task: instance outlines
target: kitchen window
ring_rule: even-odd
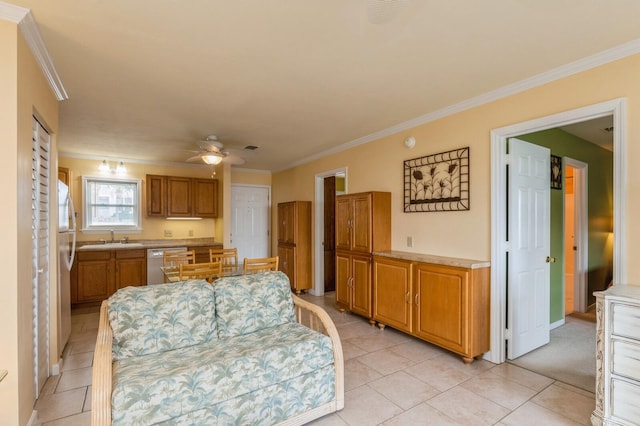
[[[141,230],[141,179],[110,178],[104,177],[83,177],[83,231],[130,230],[134,231]]]

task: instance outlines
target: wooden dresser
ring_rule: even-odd
[[[387,325],[444,348],[461,355],[465,363],[470,363],[476,358],[489,350],[490,320],[490,273],[489,262],[394,251],[374,252],[373,275],[373,318],[381,329]]]
[[[640,286],[616,285],[607,290],[595,293],[597,322],[596,338],[596,408],[591,417],[593,425],[640,425]]]

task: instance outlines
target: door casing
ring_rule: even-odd
[[[494,363],[503,363],[506,358],[505,342],[506,326],[506,254],[508,247],[506,240],[506,192],[507,188],[506,167],[506,148],[507,138],[606,116],[612,115],[614,128],[614,186],[613,190],[614,200],[614,216],[613,279],[618,285],[627,283],[625,260],[626,235],[625,237],[626,219],[624,215],[626,204],[626,169],[627,165],[626,154],[626,98],[620,98],[492,130],[491,135],[491,298],[491,349],[483,357]]]

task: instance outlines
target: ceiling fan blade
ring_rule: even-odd
[[[203,153],[198,154],[200,155],[196,155],[185,160],[187,162],[195,162],[199,161],[202,162],[202,157]]]
[[[223,160],[224,163],[232,165],[241,165],[245,163],[244,159],[234,155],[231,154],[226,156]]]

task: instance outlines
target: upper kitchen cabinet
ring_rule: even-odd
[[[190,217],[215,218],[218,214],[218,180],[154,175],[146,175],[147,191],[147,216],[154,217]]]

